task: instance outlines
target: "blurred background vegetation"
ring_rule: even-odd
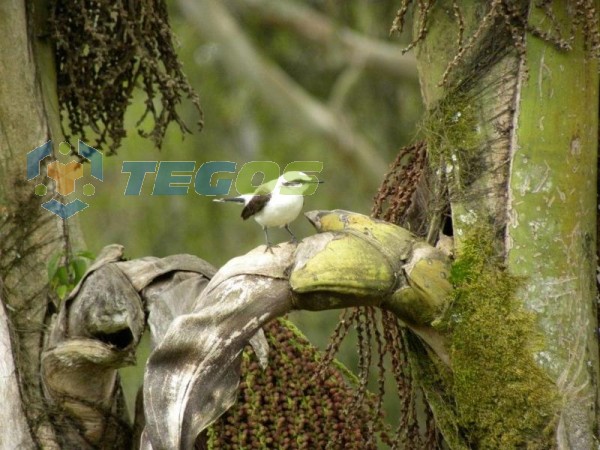
[[[89,202],[92,206],[79,215],[88,249],[95,253],[110,242],[124,244],[129,259],[150,255],[160,257],[180,253],[194,254],[217,266],[263,243],[263,234],[257,223],[241,221],[239,206],[213,203],[211,198],[194,193],[193,181],[187,196],[151,196],[155,174],[147,174],[141,196],[123,196],[129,174],[120,172],[123,161],[196,161],[196,170],[206,161],[221,160],[236,162],[238,171],[246,161],[271,160],[283,166],[292,161],[322,161],[325,167],[319,177],[326,182],[305,202],[305,210],[342,208],[369,214],[379,182],[400,148],[414,140],[422,109],[415,65],[411,55],[402,55],[402,50],[410,41],[410,35],[389,37],[390,27],[400,2],[393,0],[177,0],[169,1],[171,24],[179,40],[179,53],[186,75],[200,96],[206,122],[202,133],[194,125],[198,118],[191,104],[180,109],[193,133],[184,136],[173,124],[160,151],[149,141],[131,132],[117,155],[105,159],[105,179]],[[291,318],[316,346],[323,350],[340,314],[335,312],[293,313]],[[343,345],[338,358],[355,371],[357,361],[352,334]],[[306,220],[300,218],[291,226],[299,238],[314,233]],[[141,100],[130,106],[129,117],[139,117],[144,108]],[[273,241],[287,240],[285,231],[273,231]],[[134,129],[135,121],[130,119],[127,129]],[[388,408],[393,408],[395,398],[392,394]]]

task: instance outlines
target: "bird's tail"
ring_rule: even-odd
[[[214,202],[226,202],[245,203],[245,200],[241,197],[225,197],[227,198],[223,198],[213,199]]]

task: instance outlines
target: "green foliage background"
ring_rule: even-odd
[[[304,132],[267,105],[252,84],[240,81],[221,61],[222,49],[213,42],[204,40],[191,23],[182,15],[174,1],[170,3],[171,24],[180,41],[179,54],[190,82],[200,96],[206,123],[201,133],[191,126],[198,120],[192,105],[183,105],[181,113],[195,132],[183,138],[176,126],[171,126],[160,152],[151,142],[130,132],[117,155],[105,159],[105,181],[97,186],[96,195],[89,199],[91,206],[79,215],[87,246],[93,254],[109,243],[123,243],[128,258],[186,253],[197,255],[218,267],[234,256],[242,254],[263,243],[263,232],[254,221],[242,222],[238,206],[214,203],[211,198],[195,194],[192,183],[187,196],[151,196],[155,174],[147,174],[141,196],[123,196],[129,175],[121,172],[122,162],[128,160],[153,161],[196,161],[196,170],[206,161],[221,160],[238,162],[238,170],[245,162],[255,160],[272,160],[284,167],[289,162],[299,160],[319,160],[325,164],[319,179],[325,180],[314,196],[306,198],[305,209],[347,209],[368,214],[378,186],[384,175],[377,179],[365,174],[320,137]],[[343,113],[350,120],[352,128],[372,145],[387,163],[393,160],[399,148],[412,141],[422,109],[416,75],[409,79],[365,69],[359,71],[343,104]],[[247,36],[262,55],[279,65],[314,98],[327,105],[340,80],[350,69],[336,52],[327,50],[328,43],[309,42],[283,26],[269,25],[259,16],[236,11],[236,0],[225,3]],[[348,27],[362,34],[403,47],[411,36],[388,38],[389,30],[398,5],[396,1],[338,1],[315,0],[296,3],[321,12],[340,27]],[[294,313],[291,318],[316,346],[324,348],[337,320],[338,311],[313,313]],[[351,336],[343,344],[339,358],[354,370],[357,364],[354,341]],[[299,238],[314,233],[307,221],[300,218],[291,226]],[[140,101],[131,105],[127,129],[132,130],[144,107]],[[271,234],[274,242],[288,239],[285,231],[276,230]],[[388,408],[395,404],[392,394]]]

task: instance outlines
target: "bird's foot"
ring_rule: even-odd
[[[292,244],[298,244],[299,241],[298,240],[294,235],[288,242]]]
[[[268,250],[271,254],[274,254],[273,250],[271,249],[275,248],[279,248],[279,245],[276,245],[269,243],[268,242],[264,251],[265,254]]]

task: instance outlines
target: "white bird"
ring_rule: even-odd
[[[283,174],[276,180],[265,183],[258,187],[253,194],[245,194],[235,197],[224,198],[212,200],[216,202],[235,202],[244,204],[241,216],[245,221],[252,216],[258,224],[262,226],[265,236],[267,247],[265,251],[270,250],[273,245],[269,240],[268,228],[276,227],[285,228],[292,237],[293,242],[298,241],[288,225],[296,219],[302,209],[304,201],[304,193],[310,184],[323,182],[300,171],[291,171]]]

